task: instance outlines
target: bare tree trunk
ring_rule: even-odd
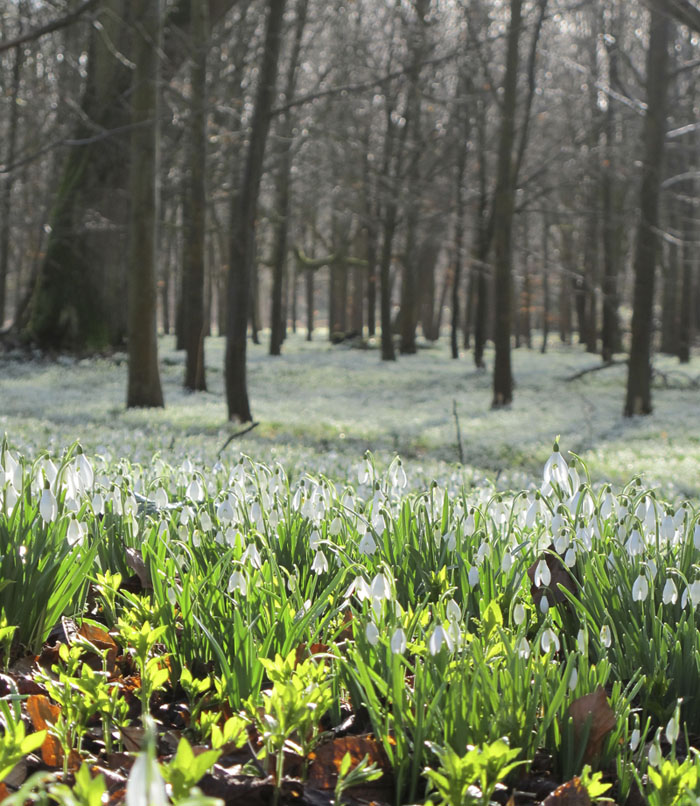
[[[134,67],[132,87],[132,119],[130,173],[130,241],[128,287],[128,376],[127,407],[163,407],[163,401],[158,364],[156,320],[157,301],[156,278],[156,236],[159,208],[157,176],[159,141],[158,118],[158,91],[161,13],[160,0],[138,0],[134,5]]]
[[[190,0],[192,56],[188,162],[189,173],[184,215],[185,245],[185,260],[183,275],[185,310],[184,324],[186,357],[184,384],[185,389],[196,391],[206,390],[204,355],[204,295],[206,216],[206,110],[208,27],[208,9],[207,0]]]
[[[543,298],[542,329],[542,338],[541,353],[545,355],[547,348],[547,343],[549,334],[550,314],[549,264],[549,223],[546,213],[542,219],[542,276]]]
[[[634,266],[635,276],[631,345],[624,416],[651,414],[651,354],[652,318],[657,250],[657,236],[661,167],[663,159],[666,118],[667,90],[669,79],[669,43],[672,26],[666,13],[653,7],[651,11],[650,32],[647,59],[647,106],[644,125],[644,156],[640,197],[640,219],[638,227]]]
[[[225,370],[228,417],[242,422],[253,421],[248,396],[246,369],[246,340],[254,256],[257,208],[266,142],[270,121],[270,112],[274,99],[285,6],[285,0],[270,0],[265,36],[265,46],[251,127],[249,145],[242,185],[232,209],[228,298],[228,316]]]
[[[495,358],[492,407],[496,408],[508,405],[512,402],[513,383],[512,378],[510,345],[512,318],[512,237],[514,206],[513,147],[515,142],[515,121],[519,59],[519,43],[522,24],[522,0],[510,0],[510,19],[507,38],[506,66],[503,84],[502,112],[498,151],[497,180],[494,202],[494,263],[495,283],[494,287],[496,307]]]

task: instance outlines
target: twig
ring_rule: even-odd
[[[464,464],[464,454],[461,433],[460,423],[457,409],[457,405],[456,400],[453,400],[453,413],[456,425],[456,429],[457,443],[460,464]]]
[[[254,422],[250,424],[250,425],[243,429],[230,435],[221,447],[217,453],[217,457],[220,457],[222,453],[229,444],[235,439],[244,435],[248,433],[254,429],[259,425],[259,422]]]
[[[627,360],[617,360],[615,361],[606,362],[595,366],[589,367],[564,378],[567,383],[578,379],[590,373],[595,372],[614,366],[627,365]]]
[[[75,22],[81,15],[97,4],[98,0],[87,0],[73,11],[58,19],[52,21],[38,28],[29,31],[13,39],[0,41],[0,53],[4,52],[12,48],[17,47],[68,26]]]

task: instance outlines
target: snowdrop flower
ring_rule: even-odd
[[[551,581],[551,573],[545,559],[541,559],[536,568],[534,576],[534,585],[538,588],[542,586],[547,587]]]
[[[670,514],[666,514],[662,520],[660,530],[660,535],[663,540],[670,541],[673,539],[676,531],[672,516]]]
[[[407,644],[405,633],[401,628],[398,628],[392,636],[390,644],[392,653],[397,654],[402,654],[405,652]]]
[[[42,492],[40,503],[40,513],[45,523],[56,521],[58,509],[56,499],[53,493],[49,488],[45,488]]]
[[[630,739],[629,746],[631,751],[634,752],[640,744],[641,736],[639,728],[635,728],[632,732]]]
[[[85,524],[77,521],[75,518],[71,518],[67,532],[66,539],[69,545],[73,546],[81,543],[87,531]]]
[[[698,521],[694,527],[693,538],[694,546],[696,549],[700,549],[700,521]]]
[[[230,577],[228,584],[228,592],[231,593],[238,590],[242,596],[246,596],[247,592],[247,581],[245,576],[240,570],[235,570]]]
[[[188,506],[183,506],[180,515],[179,521],[181,526],[186,526],[192,520],[194,513],[192,509]]]
[[[328,530],[330,535],[335,537],[339,535],[341,531],[342,525],[342,521],[337,515],[331,522]]]
[[[587,636],[585,631],[581,627],[577,634],[577,648],[582,654],[586,653],[587,640]]]
[[[503,555],[501,564],[501,568],[502,572],[506,573],[512,568],[513,562],[513,558],[510,551],[506,550]]]
[[[528,508],[525,517],[525,526],[528,528],[532,528],[536,521],[537,516],[539,513],[539,500],[535,497]]]
[[[161,509],[166,508],[169,502],[167,493],[165,489],[161,486],[155,491],[154,498],[154,502],[157,508]]]
[[[668,578],[665,584],[662,595],[662,600],[664,604],[676,604],[678,597],[678,592],[677,587],[673,579]]]
[[[220,502],[218,506],[216,514],[220,523],[224,524],[228,524],[232,522],[234,518],[234,512],[230,497]]]
[[[553,452],[545,464],[543,475],[544,484],[550,484],[555,483],[562,487],[568,484],[569,477],[568,474],[568,465],[566,461],[559,451],[558,442],[554,442]]]
[[[262,564],[261,558],[255,544],[251,543],[246,548],[241,558],[241,562],[250,564],[253,568],[260,569]]]
[[[570,677],[568,685],[570,690],[574,691],[577,685],[578,680],[578,676],[577,667],[573,667]]]
[[[479,574],[478,570],[475,566],[471,566],[468,575],[468,582],[471,587],[476,587],[479,583]]]
[[[610,627],[606,624],[601,627],[600,634],[600,640],[604,647],[609,648],[611,645],[612,640],[612,636]]]
[[[632,597],[634,601],[645,601],[648,596],[649,588],[645,574],[640,574],[633,583],[632,592]]]
[[[572,546],[567,551],[564,558],[564,562],[567,567],[572,568],[576,563],[576,551]]]
[[[662,763],[663,757],[659,746],[657,741],[654,741],[651,745],[648,754],[648,760],[650,765],[657,767]]]
[[[644,547],[644,540],[638,529],[634,529],[626,545],[627,552],[631,558],[642,554]]]
[[[689,598],[691,602],[692,607],[695,608],[700,602],[700,580],[695,580],[687,589],[687,593]]]
[[[371,479],[372,466],[369,459],[365,459],[361,465],[358,474],[358,480],[361,485],[369,483]]]
[[[665,735],[667,740],[670,744],[674,744],[677,740],[679,736],[679,724],[675,714],[674,715],[667,724],[665,731]]]
[[[95,515],[103,515],[105,511],[105,504],[103,496],[99,493],[95,493],[92,498],[91,503],[92,508]]]
[[[212,528],[212,523],[211,518],[208,512],[205,511],[200,514],[200,526],[204,531],[209,532]]]
[[[528,659],[530,655],[530,645],[526,637],[522,637],[517,646],[518,655],[524,659]]]
[[[515,606],[513,610],[513,619],[514,623],[518,626],[522,625],[525,620],[526,615],[524,606],[519,601]]]
[[[311,531],[309,538],[309,546],[312,550],[317,551],[318,547],[321,542],[321,536],[317,529]]]
[[[328,571],[328,562],[325,556],[321,550],[318,550],[315,555],[311,568],[312,571],[319,575]]]
[[[450,599],[446,605],[446,615],[449,622],[453,623],[457,623],[461,620],[462,616],[461,610],[459,606],[454,599]]]
[[[433,631],[428,643],[428,648],[431,655],[434,656],[439,652],[443,643],[449,639],[442,626],[438,624]]]
[[[542,651],[546,653],[552,646],[557,653],[560,648],[560,643],[558,637],[553,629],[548,628],[543,631],[541,638],[541,643]]]
[[[377,547],[372,535],[370,532],[366,532],[360,541],[358,548],[361,554],[368,556],[372,555],[377,551]]]
[[[370,645],[374,646],[378,643],[379,637],[379,632],[377,627],[371,620],[367,625],[365,629],[365,634],[366,638]]]
[[[92,466],[86,456],[82,452],[76,456],[75,462],[78,476],[82,487],[85,489],[92,487],[94,480],[94,474]]]
[[[656,577],[657,573],[657,568],[656,564],[653,559],[650,558],[647,562],[646,565],[649,571],[652,581],[654,581]]]
[[[546,615],[550,608],[548,597],[545,595],[543,595],[540,604],[540,610],[542,614]]]
[[[390,469],[389,476],[392,486],[400,488],[404,488],[407,483],[407,478],[400,459],[397,458],[396,462],[392,464],[392,468]]]
[[[383,573],[378,573],[373,579],[370,586],[370,593],[373,600],[390,599],[391,597],[391,590],[390,585],[386,577]]]
[[[591,529],[588,527],[580,526],[576,532],[576,538],[583,546],[589,552],[592,548],[592,536]]]
[[[456,547],[456,536],[454,531],[448,531],[443,537],[446,547],[448,551],[454,551]]]

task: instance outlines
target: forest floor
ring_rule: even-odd
[[[664,494],[700,496],[700,357],[683,367],[670,357],[655,356],[654,414],[643,418],[622,418],[627,368],[623,362],[567,381],[572,375],[600,366],[600,359],[577,345],[569,346],[554,342],[546,354],[524,348],[512,352],[515,382],[514,403],[508,410],[490,410],[492,351],[486,354],[487,370],[475,370],[470,354],[451,360],[447,341],[422,345],[416,356],[400,357],[396,363],[381,362],[376,344],[364,349],[330,345],[320,331],[309,344],[301,334],[289,336],[280,358],[268,357],[265,333],[261,345],[248,345],[248,371],[251,405],[258,427],[225,447],[226,459],[243,452],[260,461],[279,461],[292,472],[308,470],[342,480],[368,449],[384,465],[397,453],[407,459],[416,483],[458,472],[468,480],[497,476],[499,487],[521,487],[539,476],[555,435],[561,435],[562,449],[582,455],[594,479],[622,482],[641,472],[648,483],[662,485]],[[163,411],[125,409],[127,361],[124,353],[96,359],[21,360],[22,355],[0,354],[0,433],[6,432],[12,445],[32,453],[44,448],[59,449],[79,438],[86,450],[128,456],[133,462],[149,462],[154,451],[173,462],[186,456],[213,465],[229,435],[240,428],[227,423],[223,379],[223,338],[206,340],[207,392],[192,394],[183,391],[184,354],[175,350],[172,336],[160,341],[160,360],[166,407]],[[461,432],[464,468],[458,470],[457,418]]]

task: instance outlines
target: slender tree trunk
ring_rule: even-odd
[[[311,269],[306,269],[304,273],[305,279],[306,307],[306,328],[307,332],[306,341],[312,341],[314,326],[314,271]]]
[[[291,109],[283,114],[280,126],[281,158],[277,176],[275,209],[277,214],[277,218],[274,229],[273,264],[273,280],[271,306],[271,333],[269,351],[270,356],[280,356],[286,330],[286,322],[283,314],[282,293],[287,256],[291,192],[291,176],[293,156],[293,119]],[[299,0],[296,11],[296,19],[293,44],[287,73],[284,97],[286,102],[290,102],[295,92],[303,35],[307,18],[308,0]]]
[[[503,84],[502,116],[498,152],[497,181],[494,202],[494,268],[495,282],[494,287],[496,307],[495,356],[492,408],[507,406],[512,402],[513,383],[512,379],[510,342],[512,319],[512,236],[514,209],[513,147],[515,140],[515,121],[519,59],[519,43],[522,24],[522,0],[510,0],[510,18],[507,40],[506,69]]]
[[[204,299],[206,220],[206,113],[208,26],[208,11],[207,0],[190,0],[192,53],[188,164],[189,171],[184,216],[185,242],[185,261],[183,277],[185,308],[185,342],[186,356],[184,388],[193,391],[206,390],[204,355]]]
[[[156,234],[159,216],[158,171],[159,132],[158,127],[158,90],[161,13],[159,0],[138,0],[134,4],[134,68],[132,88],[132,118],[130,176],[130,241],[128,287],[128,376],[127,407],[163,407],[163,401],[158,364],[156,320],[157,300],[156,277]]]
[[[640,219],[638,228],[634,264],[635,278],[632,325],[632,335],[624,416],[649,414],[652,410],[651,389],[651,357],[652,319],[657,251],[657,237],[661,166],[663,160],[666,119],[667,91],[669,80],[669,44],[672,26],[665,12],[652,7],[646,72],[647,90],[647,106],[644,124],[644,155],[640,201]]]
[[[695,224],[695,211],[692,203],[684,202],[682,231],[683,235],[683,246],[681,255],[682,267],[682,287],[678,333],[678,355],[680,363],[688,363],[690,359],[690,350],[692,338],[693,270],[695,259],[695,250],[692,245],[694,241],[696,229]],[[691,186],[688,198],[692,198],[694,190]]]
[[[9,264],[10,227],[11,223],[12,195],[15,174],[12,168],[0,185],[0,331],[4,326],[6,303],[6,294]],[[12,166],[15,160],[19,111],[19,96],[23,49],[17,46],[14,50],[12,69],[12,79],[9,98],[11,105],[5,156],[6,165]]]
[[[547,343],[549,334],[550,314],[549,264],[549,222],[545,213],[542,220],[542,276],[543,298],[542,329],[542,338],[541,353],[545,355],[547,348]]]
[[[461,127],[460,135],[465,138],[458,147],[457,168],[455,178],[455,215],[453,276],[452,277],[452,306],[451,329],[451,355],[453,359],[459,359],[458,335],[460,316],[460,292],[464,246],[464,224],[465,210],[463,185],[466,168],[466,161],[468,133],[468,116],[463,115],[465,125]],[[459,97],[458,103],[462,101]]]
[[[251,283],[255,250],[255,237],[258,200],[263,169],[263,162],[272,106],[274,98],[285,6],[285,0],[270,0],[265,36],[265,46],[251,127],[249,144],[242,184],[232,210],[228,299],[228,317],[225,368],[227,407],[229,420],[253,421],[248,396],[246,369],[246,340],[251,292]]]

